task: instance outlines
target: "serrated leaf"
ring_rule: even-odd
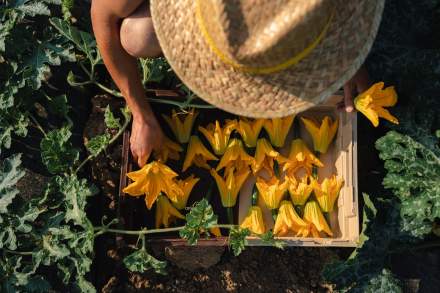
[[[86,145],[86,147],[88,151],[91,155],[96,156],[107,148],[110,142],[111,137],[110,134],[106,133],[105,134],[99,135],[96,136],[90,139]]]
[[[47,168],[50,173],[55,174],[60,173],[65,171],[74,164],[79,158],[79,151],[73,147],[69,139],[72,134],[69,127],[66,126],[59,129],[53,130],[47,134],[46,138],[43,138],[40,144],[42,161]]]
[[[50,15],[50,11],[48,7],[44,3],[35,1],[36,2],[32,2],[28,3],[25,2],[30,2],[28,1],[21,1],[26,3],[17,7],[18,10],[31,17],[33,17],[39,15],[45,15],[49,16]]]
[[[375,293],[379,292],[396,293],[402,293],[402,289],[399,284],[399,280],[395,278],[389,270],[383,269],[381,273],[370,279],[369,283],[361,291],[359,287],[356,291],[366,293]]]
[[[275,247],[279,249],[284,249],[286,245],[286,242],[281,240],[275,239],[272,231],[270,229],[269,231],[261,235],[259,235],[259,238],[267,245],[269,245]]]
[[[186,214],[186,222],[185,227],[181,230],[179,232],[180,237],[187,240],[189,245],[195,245],[200,237],[199,235],[201,231],[208,231],[212,227],[217,224],[218,218],[214,213],[212,207],[206,199],[202,199],[202,200],[198,202],[191,208],[190,212]]]
[[[107,127],[111,129],[117,129],[121,128],[120,119],[115,117],[111,110],[109,106],[107,106],[105,110],[104,116],[104,120]]]
[[[388,172],[383,181],[384,187],[392,190],[394,194],[401,200],[402,229],[416,237],[422,237],[432,231],[432,225],[436,218],[440,218],[440,159],[433,150],[427,148],[410,137],[391,130],[383,137],[378,140],[375,147],[380,151],[380,158],[385,161],[385,168]]]
[[[87,198],[97,193],[97,191],[94,187],[87,183],[86,179],[79,179],[75,176],[69,176],[65,177],[57,177],[56,180],[59,190],[63,194],[65,198],[65,210],[66,208],[65,221],[67,222],[71,221],[75,224],[81,226],[86,227],[89,222],[86,215],[85,209],[87,202]]]
[[[68,102],[67,96],[64,94],[59,96],[51,97],[47,97],[49,101],[49,106],[48,108],[50,112],[61,117],[67,117],[70,109]]]
[[[88,281],[82,276],[78,276],[75,285],[76,283],[76,285],[81,293],[94,293],[96,292],[96,288],[93,285],[93,284]]]
[[[230,230],[229,235],[229,246],[231,247],[234,254],[236,256],[240,255],[245,248],[248,243],[247,238],[247,237],[251,235],[251,234],[250,230],[246,228],[242,229],[238,227],[239,228],[234,228]]]
[[[127,269],[133,272],[143,273],[151,269],[152,269],[159,274],[166,275],[166,269],[167,263],[164,261],[160,261],[155,258],[148,253],[145,249],[140,249],[131,254],[124,258],[123,262]]]
[[[21,154],[15,154],[1,162],[0,169],[0,214],[8,212],[8,207],[12,202],[15,197],[18,193],[18,188],[17,190],[16,185],[21,178],[26,174],[20,167],[21,163]]]

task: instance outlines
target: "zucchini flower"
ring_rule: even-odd
[[[284,197],[286,191],[288,187],[288,180],[281,183],[279,179],[273,176],[270,180],[266,181],[260,177],[257,178],[256,186],[259,192],[262,197],[265,204],[270,210],[277,209],[279,206],[281,201]]]
[[[343,179],[339,179],[334,175],[330,178],[325,178],[320,185],[315,179],[312,179],[312,184],[315,196],[323,212],[329,212],[333,211],[335,202],[338,197],[344,181]]]
[[[158,197],[157,202],[156,209],[155,224],[156,228],[161,228],[159,227],[163,226],[168,229],[170,223],[174,221],[176,217],[177,218],[181,219],[185,219],[185,218],[170,202],[166,197],[162,195]]]
[[[308,184],[308,177],[304,175],[299,182],[293,177],[286,177],[286,179],[289,183],[289,185],[288,189],[292,202],[296,205],[298,205],[303,206],[306,202],[310,196],[313,190],[313,186],[312,183]]]
[[[210,167],[207,163],[207,161],[212,160],[218,160],[216,156],[211,153],[203,144],[197,136],[191,136],[188,146],[186,156],[183,165],[182,171],[186,171],[193,163],[197,166],[206,169],[210,169]]]
[[[173,108],[171,118],[165,115],[161,115],[165,120],[173,132],[175,136],[180,143],[186,143],[189,141],[193,125],[198,113],[193,109],[186,113],[177,113]]]
[[[235,171],[235,168],[229,168],[225,170],[225,174],[224,178],[217,173],[213,168],[210,172],[214,178],[216,182],[220,195],[223,207],[231,207],[235,206],[238,194],[243,184],[247,178],[250,172],[251,171],[247,168]]]
[[[397,94],[393,86],[384,89],[384,82],[380,82],[375,84],[366,91],[355,98],[354,102],[355,108],[367,117],[372,123],[376,128],[379,124],[379,117],[383,118],[395,124],[399,124],[398,119],[390,114],[390,112],[383,107],[392,107],[396,104],[398,99]]]
[[[174,142],[170,139],[168,137],[164,137],[164,140],[162,146],[160,150],[154,152],[154,156],[157,161],[164,163],[166,163],[168,159],[175,160],[179,160],[180,156],[179,153],[183,151],[183,148],[178,144]]]
[[[299,168],[304,168],[309,176],[312,172],[313,165],[319,167],[324,167],[323,163],[310,151],[304,141],[300,139],[296,139],[292,141],[289,156],[283,168],[283,172],[284,171],[293,176],[293,175]]]
[[[215,227],[209,229],[210,233],[214,235],[216,237],[221,237],[222,235],[220,229],[221,228]]]
[[[238,125],[236,129],[240,134],[244,142],[247,147],[252,148],[256,147],[257,144],[257,140],[265,121],[264,119],[260,119],[250,120],[243,117],[241,117],[238,123]]]
[[[180,196],[174,197],[169,197],[172,202],[177,209],[181,210],[185,208],[189,197],[193,188],[200,179],[196,178],[192,175],[191,176],[184,180],[177,180],[177,184],[181,189],[183,192]]]
[[[299,236],[306,237],[308,233],[307,229],[309,225],[297,214],[291,202],[286,200],[281,202],[278,214],[275,223],[273,231],[275,235],[280,236],[285,236],[290,231],[295,233],[295,236]]]
[[[244,149],[242,141],[238,139],[232,139],[229,143],[227,148],[216,169],[218,171],[225,167],[230,168],[234,167],[235,169],[240,170],[252,165],[254,160],[252,156],[248,155]]]
[[[177,198],[183,196],[183,192],[181,189],[173,179],[178,175],[167,166],[157,161],[153,161],[137,171],[127,173],[127,177],[131,179],[133,182],[123,189],[123,192],[133,196],[139,196],[145,194],[145,200],[147,208],[150,209],[158,197],[160,193],[164,193],[171,198]]]
[[[264,234],[266,229],[265,226],[262,213],[261,208],[257,206],[251,206],[249,210],[247,215],[241,224],[240,227],[249,229],[252,233],[257,234]]]
[[[320,126],[317,121],[310,119],[305,118],[301,118],[307,130],[312,137],[314,146],[314,150],[323,154],[327,152],[329,146],[332,142],[336,134],[338,127],[339,122],[337,118],[334,122],[329,116],[325,116]]]
[[[264,123],[264,127],[269,135],[272,145],[276,147],[282,147],[284,144],[288,133],[294,120],[295,115],[291,115],[283,118],[279,118],[267,119]]]
[[[275,151],[269,142],[266,139],[262,138],[257,140],[257,144],[254,161],[252,165],[252,169],[255,175],[258,171],[262,169],[266,169],[270,174],[274,174],[274,159],[280,164],[284,163],[287,160],[278,153],[280,152]]]
[[[323,215],[317,202],[315,201],[310,201],[306,203],[304,210],[304,220],[314,225],[316,229],[320,232],[325,232],[328,236],[333,236],[333,234]]]
[[[238,123],[234,120],[229,120],[223,128],[220,125],[219,120],[215,121],[215,125],[211,123],[206,128],[199,126],[199,131],[202,132],[210,144],[216,155],[223,155],[225,151],[229,141],[230,135],[235,128]]]

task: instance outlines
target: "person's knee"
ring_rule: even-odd
[[[139,9],[133,14],[123,20],[120,31],[121,44],[128,54],[138,58],[156,57],[161,54],[161,49],[155,33],[151,17],[149,12],[145,6],[143,10]]]

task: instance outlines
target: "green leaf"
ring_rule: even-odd
[[[143,273],[151,269],[152,269],[159,274],[166,275],[166,267],[167,263],[164,261],[160,261],[155,258],[149,254],[145,249],[140,249],[131,254],[124,258],[123,262],[127,269],[133,272],[138,272]]]
[[[65,21],[69,21],[72,16],[71,11],[73,9],[74,5],[74,0],[62,0],[62,5],[61,3],[63,17]]]
[[[198,202],[191,208],[190,212],[186,214],[186,222],[185,227],[181,230],[179,232],[180,237],[187,240],[189,245],[196,245],[199,238],[200,231],[204,231],[206,233],[211,227],[217,224],[218,218],[214,213],[212,207],[206,199],[202,199],[202,200]]]
[[[104,117],[106,126],[111,129],[119,129],[121,128],[120,119],[115,117],[111,110],[109,106],[107,106],[105,110]]]
[[[267,245],[269,245],[275,247],[279,249],[284,249],[286,245],[286,242],[281,240],[275,239],[272,231],[270,229],[269,231],[263,234],[259,235],[259,238]]]
[[[7,110],[0,110],[0,148],[4,147],[8,149],[11,147],[12,135],[14,134],[23,137],[27,135],[27,127],[29,123],[29,119],[28,118],[27,113],[19,112],[16,111],[11,108]]]
[[[230,230],[229,235],[229,246],[231,247],[234,254],[236,256],[240,255],[245,248],[248,243],[247,239],[246,238],[252,234],[248,228],[242,229],[238,227],[239,228],[234,228]]]
[[[440,152],[426,148],[426,146],[419,143],[410,137],[394,131],[391,131],[377,141],[376,146],[380,153],[380,158],[385,161],[385,168],[388,172],[383,181],[384,187],[392,190],[395,196],[401,200],[401,205],[402,229],[416,237],[422,237],[432,231],[432,226],[436,218],[440,218],[440,158],[436,154]]]
[[[369,293],[385,292],[390,293],[403,293],[402,289],[400,286],[400,281],[394,277],[390,271],[384,268],[381,273],[370,279],[369,283],[366,286],[362,291],[358,290],[358,292]]]
[[[106,133],[105,134],[99,135],[96,136],[90,139],[86,145],[86,147],[88,151],[91,155],[96,156],[98,155],[107,148],[110,142],[111,138],[110,134]]]
[[[375,219],[377,212],[377,210],[374,204],[371,200],[369,195],[365,193],[363,193],[363,197],[364,201],[362,229],[361,233],[359,237],[357,249],[353,251],[349,258],[350,259],[354,258],[357,254],[359,248],[360,249],[369,238],[367,234],[367,230],[369,226],[370,223]]]
[[[87,203],[87,198],[97,193],[97,189],[89,185],[85,179],[79,179],[75,176],[67,176],[65,177],[57,177],[56,182],[60,191],[65,197],[65,210],[66,208],[65,221],[67,222],[71,221],[75,224],[81,226],[86,227],[89,222],[86,215],[85,207]]]
[[[162,58],[152,58],[140,59],[140,65],[142,70],[143,76],[143,84],[151,82],[155,82],[159,83],[165,78],[171,68],[165,58],[161,57]]]
[[[49,106],[48,108],[50,112],[61,117],[67,117],[70,109],[68,102],[67,96],[64,94],[59,96],[51,97],[47,97],[49,101]]]
[[[48,7],[44,3],[35,1],[36,2],[32,2],[18,6],[17,8],[26,15],[33,17],[39,15],[45,15],[49,16],[50,15],[50,11]],[[20,1],[25,3],[30,1]]]
[[[59,129],[53,130],[47,134],[46,138],[43,138],[40,144],[42,161],[47,168],[50,173],[55,174],[63,172],[76,163],[79,158],[79,151],[73,147],[69,140],[72,134],[69,127],[66,126]]]
[[[75,284],[78,288],[79,292],[84,293],[94,293],[96,292],[96,288],[93,285],[93,284],[88,281],[82,276],[78,276]]]
[[[41,276],[35,276],[29,280],[25,287],[26,292],[35,293],[43,293],[47,292],[51,289],[51,285]]]
[[[18,188],[17,190],[16,185],[21,178],[26,174],[20,167],[21,163],[21,154],[15,154],[1,162],[0,167],[0,214],[8,212],[8,207],[12,202],[15,197],[18,193]]]

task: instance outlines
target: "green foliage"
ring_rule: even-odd
[[[210,228],[217,224],[218,218],[214,213],[212,207],[206,199],[202,199],[202,200],[198,202],[191,208],[190,212],[186,214],[186,223],[184,229],[180,230],[179,233],[180,237],[187,240],[190,245],[196,245],[201,232],[208,233],[209,229]]]
[[[42,161],[47,168],[50,173],[55,174],[60,173],[65,171],[75,163],[76,163],[79,158],[79,151],[73,147],[69,140],[71,135],[70,127],[66,126],[59,129],[55,129],[50,132],[42,139],[40,144]]]
[[[148,58],[140,60],[140,65],[142,72],[142,79],[144,85],[151,82],[156,82],[158,83],[162,81],[170,71],[170,67],[166,59],[162,57],[163,58]]]
[[[12,156],[1,162],[0,169],[0,224],[2,221],[1,214],[8,213],[8,207],[12,202],[18,193],[16,186],[17,182],[25,175],[24,171],[20,169],[21,159],[21,155],[17,154]]]
[[[436,218],[440,218],[440,157],[435,152],[430,150],[407,135],[403,135],[394,131],[392,131],[377,141],[376,146],[380,153],[380,158],[385,161],[385,167],[388,172],[383,181],[385,188],[391,189],[395,195],[400,199],[401,203],[402,230],[407,232],[416,237],[422,237],[431,232],[433,224]]]
[[[129,271],[142,273],[152,269],[159,274],[166,275],[166,265],[167,265],[165,261],[160,261],[155,258],[148,253],[144,248],[138,250],[124,258],[123,262]]]
[[[379,292],[396,293],[402,293],[402,289],[399,285],[399,281],[395,278],[389,270],[383,268],[382,272],[375,277],[371,279],[368,285],[363,292],[366,293],[375,293]]]
[[[275,247],[279,249],[284,249],[286,245],[286,242],[281,240],[275,239],[273,234],[272,230],[269,230],[269,231],[261,235],[259,235],[260,238],[265,245],[267,245]]]
[[[96,156],[104,150],[106,149],[109,144],[111,138],[110,134],[106,133],[105,134],[94,136],[96,137],[91,138],[87,144],[86,143],[86,147],[88,151],[92,156]]]
[[[115,118],[114,114],[111,111],[109,106],[107,106],[105,110],[104,117],[106,126],[111,129],[120,129],[121,127],[120,120],[119,118]]]
[[[244,229],[238,227],[230,230],[229,235],[229,245],[232,249],[234,255],[236,256],[240,255],[245,248],[248,243],[246,237],[250,236],[251,234],[250,230],[246,228]]]

